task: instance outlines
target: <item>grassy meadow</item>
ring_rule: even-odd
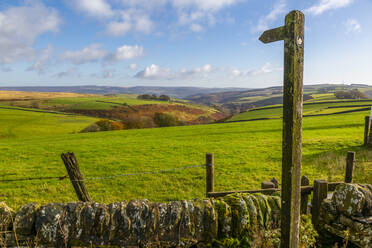
[[[50,138],[50,136],[61,134],[77,133],[90,124],[98,120],[99,119],[84,116],[72,115],[61,113],[48,113],[47,111],[22,108],[0,105],[0,142],[1,144],[6,141],[16,139],[28,139],[30,138],[35,139],[46,136]]]
[[[324,101],[316,103],[312,102],[311,103],[305,102],[303,108],[303,116],[310,115],[335,114],[346,111],[360,111],[369,107],[372,107],[372,101],[370,100],[340,101],[334,100],[330,102]],[[233,116],[229,121],[236,121],[256,119],[263,118],[282,118],[282,105],[270,105],[272,106],[263,107],[255,109],[249,110],[240,114]]]
[[[118,106],[122,106],[127,105],[131,106],[135,105],[158,104],[170,104],[166,101],[151,100],[147,100],[137,99],[137,95],[123,94],[114,95],[110,96],[98,95],[80,95],[71,93],[71,95],[63,96],[59,96],[59,94],[53,92],[52,96],[43,98],[43,95],[37,96],[41,93],[34,95],[31,93],[29,98],[22,99],[21,101],[14,101],[4,102],[7,104],[11,104],[16,106],[25,107],[33,107],[37,106],[38,108],[47,109],[65,109],[63,110],[75,109],[79,110],[86,109],[108,110]],[[56,94],[56,97],[52,97],[55,94]],[[8,98],[4,98],[5,100]]]
[[[93,133],[73,133],[90,122],[94,122],[94,118],[88,118],[76,116],[65,116],[54,114],[0,109],[0,126],[0,199],[15,209],[28,202],[63,202],[76,201],[76,197],[72,186],[68,179],[63,180],[4,182],[2,180],[30,177],[49,176],[64,176],[66,172],[60,156],[62,152],[74,152],[79,162],[81,171],[86,178],[147,171],[155,171],[205,163],[205,153],[215,153],[215,191],[259,188],[262,181],[270,179],[274,176],[280,180],[281,168],[281,147],[282,123],[280,119],[272,120],[162,128],[116,131]],[[369,111],[337,115],[321,116],[304,118],[303,147],[303,161],[302,174],[307,175],[311,181],[315,179],[325,179],[331,181],[343,180],[346,152],[350,150],[356,151],[358,162],[355,173],[355,182],[372,182],[371,164],[363,161],[372,161],[372,152],[361,147],[363,140],[364,117]],[[86,185],[93,199],[99,202],[110,202],[141,198],[157,201],[165,201],[205,197],[205,168],[193,168],[165,174],[119,177],[106,180],[87,180]]]

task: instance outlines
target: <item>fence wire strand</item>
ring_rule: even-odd
[[[67,176],[67,174],[66,176],[52,177],[31,177],[25,178],[9,179],[1,179],[0,182],[9,182],[24,181],[28,181],[39,180],[43,181],[44,180],[56,180],[54,179],[63,180],[68,177]]]
[[[98,180],[102,180],[115,178],[120,177],[133,176],[144,175],[157,174],[161,174],[188,169],[202,167],[206,166],[206,164],[201,164],[203,165],[194,165],[175,168],[170,169],[166,170],[153,171],[141,172],[122,174],[112,175],[108,176],[98,177],[90,177],[86,178],[83,180],[72,180],[75,181],[79,181]],[[54,179],[63,180],[68,177],[67,174],[66,176],[54,177],[32,177],[26,178],[10,179],[6,179],[0,180],[0,182],[10,182],[21,181],[42,180],[40,181],[47,180],[52,180]]]
[[[132,173],[122,174],[113,175],[109,176],[97,177],[90,177],[86,178],[83,180],[73,180],[75,181],[79,181],[98,180],[102,180],[115,178],[119,177],[134,176],[142,175],[159,174],[169,173],[172,172],[182,170],[193,168],[203,167],[207,165],[203,164],[201,165],[194,165],[176,168],[171,168],[173,169],[155,171],[141,172]]]

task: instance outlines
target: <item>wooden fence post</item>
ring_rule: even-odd
[[[214,155],[209,153],[207,154],[206,155],[206,194],[208,198],[208,192],[214,192]]]
[[[346,164],[345,179],[345,183],[352,183],[353,177],[354,166],[355,158],[355,152],[349,152],[347,153]]]
[[[316,229],[318,226],[318,222],[320,213],[320,209],[322,201],[327,198],[328,190],[328,184],[326,181],[322,180],[315,180],[314,183],[313,198],[311,211],[312,213],[312,222]]]
[[[88,202],[92,201],[86,188],[85,185],[82,173],[80,172],[76,158],[74,154],[72,153],[62,153],[61,156],[71,181],[76,193],[79,200],[84,202]]]
[[[301,194],[301,214],[307,214],[308,206],[308,201],[309,195],[311,192],[309,193],[305,192]],[[302,176],[301,181],[301,186],[308,186],[309,184],[309,180],[306,176]]]
[[[368,142],[368,138],[370,129],[370,116],[365,116],[365,121],[364,136],[364,146],[367,146]]]
[[[295,248],[299,247],[300,200],[301,196],[301,175],[302,131],[303,88],[303,72],[304,50],[304,14],[299,11],[293,11],[285,16],[285,25],[281,27],[265,31],[259,39],[265,43],[284,40],[284,77],[283,100],[283,132],[282,155],[282,190],[281,225],[281,248]]]

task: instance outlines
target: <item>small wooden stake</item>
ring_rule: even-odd
[[[313,199],[312,204],[312,222],[315,228],[319,227],[318,226],[319,217],[320,213],[320,209],[322,201],[327,198],[328,188],[328,184],[326,181],[322,180],[315,180],[314,183]]]
[[[62,153],[61,156],[71,181],[76,193],[79,200],[84,202],[88,202],[92,201],[86,188],[85,185],[82,173],[80,172],[76,158],[74,154],[72,153]]]
[[[349,152],[347,153],[346,164],[345,179],[345,183],[352,183],[353,177],[354,166],[355,156],[355,152]]]
[[[308,203],[309,195],[311,193],[302,193],[301,196],[301,214],[307,214],[308,207]],[[308,186],[309,184],[309,180],[306,176],[302,176],[301,181],[301,186]]]
[[[259,39],[263,42],[268,43],[284,39],[284,77],[283,100],[283,132],[282,155],[282,186],[281,229],[281,248],[295,248],[299,247],[300,202],[301,180],[302,125],[303,83],[304,38],[304,14],[299,11],[293,11],[285,16],[285,26],[265,31]]]
[[[370,116],[365,116],[365,121],[364,136],[364,146],[367,146],[368,142],[368,139],[370,127]]]
[[[214,192],[214,155],[212,154],[206,154],[206,192],[207,198],[209,192]]]

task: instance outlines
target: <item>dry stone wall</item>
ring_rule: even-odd
[[[11,209],[4,203],[0,203],[0,247],[67,247],[76,246],[145,247],[275,247],[279,247],[280,239],[280,197],[257,194],[233,194],[217,199],[191,200],[175,201],[167,203],[158,203],[142,200],[124,201],[107,205],[98,203],[53,203],[41,206],[33,202],[22,207],[16,212]],[[320,225],[319,235],[324,247],[333,247],[334,243],[338,240],[341,248],[345,241],[358,247],[372,247],[372,185],[340,184],[331,198],[323,201],[320,214]],[[313,247],[316,234],[313,229],[310,219],[303,216],[300,234],[301,247]]]
[[[331,198],[327,199],[322,202],[320,216],[320,225],[321,229],[318,231],[321,236],[321,240],[324,246],[331,245],[337,240],[339,240],[339,244],[343,245],[347,243],[352,244],[357,247],[366,248],[372,247],[372,185],[342,184],[336,187],[336,189]]]
[[[268,231],[278,229],[279,225],[280,198],[278,196],[248,195],[237,194],[239,195],[230,195],[220,199],[195,200],[187,201],[175,201],[167,203],[156,203],[145,200],[135,200],[128,202],[120,202],[107,205],[96,203],[70,203],[64,204],[54,203],[42,206],[32,203],[22,207],[16,213],[2,202],[0,206],[0,220],[2,233],[1,242],[9,247],[18,245],[18,244],[31,246],[44,245],[52,247],[103,245],[126,247],[181,247],[202,246],[215,240],[230,237],[246,237],[250,245],[259,247]]]

